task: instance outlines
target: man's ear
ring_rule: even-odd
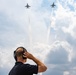
[[[23,54],[23,59],[26,59],[26,55]]]

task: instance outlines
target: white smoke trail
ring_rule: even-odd
[[[30,11],[28,10],[27,9],[28,13],[28,22],[29,28],[28,26],[29,32],[29,39],[30,49],[32,45],[32,30],[30,18]]]
[[[48,45],[50,33],[51,23],[50,24],[49,28],[48,26],[47,35],[47,43]]]
[[[32,44],[32,28],[30,22],[30,17],[28,17],[29,19],[29,37],[30,47]]]
[[[53,8],[52,10],[50,22],[50,24],[47,31],[47,43],[48,45],[50,34],[51,25],[53,13]]]

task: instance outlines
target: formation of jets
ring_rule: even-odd
[[[32,6],[29,6],[28,2],[26,6],[24,7],[29,8]],[[56,5],[55,6],[54,1],[53,4],[51,6],[53,9]]]

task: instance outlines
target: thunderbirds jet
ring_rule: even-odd
[[[55,6],[54,1],[52,5],[51,5],[53,9],[56,5]]]
[[[30,7],[27,2],[27,5],[24,7],[29,8]]]

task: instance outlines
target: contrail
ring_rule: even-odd
[[[50,24],[47,31],[47,43],[48,45],[50,35],[50,31],[52,19],[52,14],[51,12],[51,17]]]
[[[50,34],[50,32],[51,24],[48,28],[47,33],[47,43],[48,45]]]
[[[28,24],[29,36],[29,40],[30,48],[32,45],[32,30],[30,17],[30,13],[29,12],[31,11],[27,10],[28,20]]]
[[[30,17],[28,15],[28,19],[29,29],[29,37],[30,47],[32,44],[32,28],[30,22]]]
[[[47,45],[49,41],[50,33],[51,26],[53,23],[53,16],[54,12],[53,9],[56,5],[54,3],[50,6],[52,6],[52,10],[51,17],[50,24],[47,31]]]
[[[30,48],[32,45],[32,29],[30,21],[30,15],[29,11],[30,13],[29,8],[32,7],[28,5],[28,2],[26,6],[25,6],[27,9],[28,21],[28,23],[29,27],[28,25],[29,34],[29,38]]]

